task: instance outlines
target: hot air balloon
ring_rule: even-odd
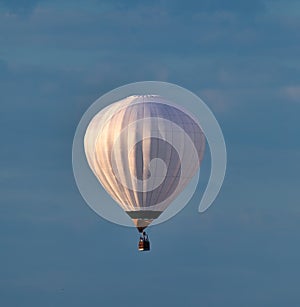
[[[150,250],[150,244],[145,229],[167,209],[170,204],[187,185],[198,170],[203,157],[205,145],[205,137],[196,119],[182,108],[158,95],[133,95],[113,103],[96,114],[90,122],[86,130],[84,140],[84,148],[88,164],[95,176],[104,188],[129,216],[140,233],[139,250]]]

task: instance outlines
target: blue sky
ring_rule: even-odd
[[[2,143],[0,154],[0,200],[0,302],[1,306],[113,306],[120,305],[167,306],[298,306],[300,302],[299,285],[299,245],[300,213],[299,204],[300,168],[299,164],[300,64],[299,60],[300,6],[298,1],[223,1],[219,0],[191,1],[112,1],[37,1],[0,0],[0,132]],[[72,173],[71,152],[74,133],[82,114],[95,99],[114,88],[132,82],[145,80],[168,81],[189,89],[201,97],[213,111],[222,127],[228,150],[228,168],[223,188],[213,206],[203,214],[197,213],[201,190],[196,194],[192,202],[172,220],[149,229],[153,248],[150,254],[138,254],[136,250],[137,234],[134,229],[114,225],[100,218],[86,206],[77,189]]]

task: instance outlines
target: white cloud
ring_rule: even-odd
[[[283,88],[283,91],[287,97],[291,100],[300,102],[300,85],[290,85],[292,86],[287,86]]]

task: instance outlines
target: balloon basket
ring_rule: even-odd
[[[148,238],[148,234],[147,236],[144,232],[142,237],[141,235],[138,245],[138,250],[141,251],[150,251],[150,242]]]

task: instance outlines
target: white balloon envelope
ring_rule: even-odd
[[[154,95],[141,95],[137,96],[130,96],[108,106],[95,115],[87,127],[84,139],[84,149],[89,166],[98,180],[109,194],[131,218],[138,229],[141,232],[167,208],[178,195],[188,184],[198,170],[203,157],[205,145],[205,137],[196,119],[185,110],[160,96]]]

